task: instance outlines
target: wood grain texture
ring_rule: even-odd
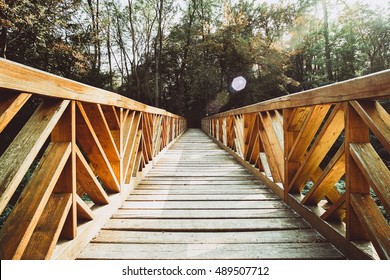
[[[32,116],[15,138],[11,144],[0,158],[0,212],[2,212],[33,161],[41,148],[44,144],[52,130],[64,112],[70,101],[46,100],[40,105]]]
[[[383,205],[388,213],[390,213],[390,172],[388,168],[384,163],[370,143],[355,143],[350,145],[350,150],[351,154],[367,181],[374,190]]]
[[[90,104],[84,103],[83,108],[89,120],[104,151],[107,157],[110,162],[119,162],[119,152],[107,121],[101,106],[98,104]]]
[[[263,128],[259,133],[260,141],[261,141],[264,148],[264,153],[260,153],[260,157],[262,161],[263,166],[265,166],[264,170],[269,170],[269,171],[273,178],[276,182],[281,182],[282,180],[282,174],[280,174],[277,162],[277,158],[275,155],[266,133]],[[268,173],[267,171],[265,172]]]
[[[181,194],[173,195],[171,194],[165,195],[151,194],[146,195],[132,195],[127,201],[252,201],[275,200],[281,200],[273,194],[233,194],[227,195],[219,194],[215,195],[209,194],[189,194],[191,195]]]
[[[302,204],[307,205],[317,205],[322,198],[328,193],[330,189],[334,189],[335,184],[345,173],[345,162],[344,145],[341,146],[335,155],[326,167],[317,180],[315,180],[315,184],[311,187],[309,191],[302,200]]]
[[[59,178],[53,191],[55,193],[60,193],[62,194],[67,193],[71,194],[71,208],[67,217],[61,233],[61,238],[72,240],[77,234],[77,221],[76,196],[77,191],[76,170],[76,146],[77,148],[76,139],[76,103],[72,101],[60,119],[50,135],[52,142],[71,142],[71,154],[68,161],[65,166],[60,177]]]
[[[301,229],[297,230],[263,231],[220,232],[173,232],[165,231],[161,232],[155,231],[134,231],[112,230],[102,230],[93,240],[94,243],[130,243],[137,244],[141,243],[146,244],[150,243],[161,244],[246,244],[251,245],[259,242],[268,243],[298,243],[327,242],[324,238],[311,229]]]
[[[102,204],[109,204],[109,198],[107,194],[97,179],[96,176],[91,169],[86,160],[79,149],[80,148],[76,148],[77,161],[76,162],[77,166],[76,173],[77,182],[81,189],[88,194],[88,195],[95,203]]]
[[[321,215],[321,218],[325,220],[326,221],[340,221],[345,220],[346,208],[346,193],[344,193],[338,200]]]
[[[1,232],[0,247],[0,259],[20,259],[32,235],[42,213],[43,212],[58,179],[69,157],[71,150],[70,143],[64,143],[54,142],[49,145],[39,164],[33,174],[32,177],[26,186],[13,210],[7,220]]]
[[[376,101],[361,101],[359,102],[355,101],[350,102],[350,103],[362,119],[370,128],[380,141],[388,152],[390,149],[390,116],[382,106]]]
[[[353,208],[356,213],[360,223],[363,227],[368,233],[372,242],[377,250],[379,256],[383,259],[390,259],[390,229],[388,224],[379,210],[376,204],[372,198],[368,195],[353,193],[350,198],[351,202]]]
[[[260,204],[259,201],[231,201],[227,200],[225,201],[127,201],[123,203],[123,208],[126,209],[185,209],[262,209],[266,208],[277,209],[282,209],[288,207],[280,201],[263,201]]]
[[[114,167],[109,160],[102,145],[99,140],[94,127],[91,122],[82,104],[78,102],[76,107],[78,107],[76,121],[77,119],[76,132],[77,141],[80,146],[87,155],[95,171],[99,176],[107,189],[112,192],[120,192],[120,187],[119,180],[117,175],[118,175]]]
[[[270,114],[268,112],[265,114],[260,114],[260,119],[262,123],[263,129],[261,132],[261,136],[268,160],[268,163],[271,168],[271,171],[273,175],[275,182],[282,182],[284,175],[284,159],[283,152],[284,144],[283,139],[280,134],[279,137],[277,131],[272,123]],[[270,156],[272,153],[272,157]]]
[[[30,260],[37,259],[35,260],[50,259],[60,235],[62,229],[72,204],[71,194],[68,193],[64,194],[53,194],[50,198],[32,236],[24,253],[21,259]]]
[[[295,161],[300,162],[307,151],[308,148],[319,128],[329,110],[332,105],[319,105],[311,107],[309,113],[306,118],[300,129],[298,134],[295,139],[295,141],[290,150],[288,156],[289,161]]]
[[[94,219],[95,218],[93,212],[87,204],[78,196],[76,196],[77,212],[77,216],[79,220],[89,221]]]
[[[123,230],[140,230],[163,231],[180,231],[199,232],[210,231],[216,232],[225,231],[229,232],[236,231],[254,231],[300,229],[306,229],[311,227],[302,219],[298,218],[258,219],[247,218],[232,218],[228,219],[111,219],[102,229]]]
[[[326,156],[332,146],[337,139],[344,128],[344,110],[343,105],[339,104],[334,107],[332,112],[329,117],[326,121],[311,147],[307,153],[303,161],[297,171],[294,177],[291,181],[288,187],[290,192],[295,193],[301,191],[306,183],[317,169],[325,156]]]
[[[22,94],[9,93],[11,94],[4,93],[0,93],[0,134],[3,130],[16,114],[23,106],[31,96],[31,94],[21,93]]]
[[[241,218],[245,219],[252,218],[285,218],[298,217],[298,215],[288,209],[213,209],[211,212],[210,209],[193,209],[189,211],[188,209],[125,209],[121,208],[113,216],[113,218],[148,218],[155,219],[159,218],[164,219],[179,219],[198,218],[211,219],[215,218],[222,219]]]
[[[111,92],[90,86],[64,78],[42,71],[7,60],[0,58],[0,88],[16,90],[23,92],[30,93],[68,100],[71,100],[115,106],[132,110],[141,111],[169,116],[177,118],[182,118],[173,114],[161,109],[150,106]]]
[[[345,174],[346,182],[346,237],[350,240],[369,240],[369,237],[366,231],[362,230],[362,226],[358,216],[351,204],[351,194],[357,193],[362,194],[370,194],[370,187],[366,179],[352,155],[350,147],[351,144],[360,143],[369,143],[369,128],[361,118],[352,105],[348,103],[346,106],[346,120],[345,143],[346,165],[346,176]]]
[[[200,259],[204,260],[211,259],[285,259],[341,259],[343,258],[338,251],[327,243],[313,243],[309,246],[305,243],[263,244],[172,244],[110,244],[92,243],[79,255],[79,259],[97,259],[128,260],[133,259],[137,260],[142,259]]]

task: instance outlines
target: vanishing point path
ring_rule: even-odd
[[[79,255],[77,259],[340,259],[344,256],[255,177],[246,170],[199,129],[189,129],[156,164],[147,176],[95,237]]]

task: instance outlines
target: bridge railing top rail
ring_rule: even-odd
[[[65,78],[23,65],[7,60],[0,58],[0,88],[5,89],[13,90],[26,93],[36,94],[49,97],[78,101],[118,107],[131,110],[162,115],[177,118],[182,118],[180,116],[173,114],[165,110],[144,104],[113,92],[91,86]]]
[[[312,89],[280,97],[239,108],[237,108],[216,114],[205,118],[205,119],[217,117],[222,117],[235,115],[261,112],[273,110],[278,110],[299,107],[342,102],[348,101],[368,99],[382,99],[390,97],[390,70],[387,70],[349,80]]]

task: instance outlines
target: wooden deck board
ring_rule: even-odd
[[[281,201],[262,201],[260,204],[259,201],[198,201],[140,201],[130,202],[128,201],[123,204],[123,209],[267,209],[282,209],[288,207]]]
[[[202,191],[203,194],[205,190],[206,191],[225,191],[227,192],[237,190],[247,191],[260,190],[270,190],[265,186],[253,185],[249,183],[248,184],[236,185],[231,186],[231,184],[200,184],[202,183],[196,184],[162,184],[157,182],[156,184],[139,185],[143,189],[139,188],[134,191],[141,190],[179,190],[198,191]]]
[[[198,178],[190,180],[180,179],[182,180],[174,180],[171,178],[163,178],[151,180],[152,179],[146,180],[145,179],[141,185],[183,185],[187,186],[196,185],[222,185],[227,186],[225,185],[239,186],[243,185],[248,186],[248,185],[253,186],[257,186],[255,179],[251,180],[234,180],[230,179],[222,180],[208,180],[203,177],[204,178]]]
[[[249,201],[256,200],[254,201],[265,200],[280,200],[279,198],[275,197],[275,195],[271,193],[266,194],[232,194],[228,195],[220,194],[189,194],[185,195],[177,194],[169,194],[163,195],[159,194],[139,195],[132,195],[127,201],[211,201],[209,200],[216,201],[221,201],[219,200],[228,201],[243,201],[241,200]]]
[[[344,257],[296,213],[289,208],[272,192],[221,149],[199,130],[189,130],[176,142],[123,204],[122,208],[117,211],[100,232],[80,254],[78,259],[339,259]]]
[[[257,243],[261,240],[262,243],[300,243],[327,242],[324,238],[311,229],[302,229],[300,230],[259,231],[223,232],[174,232],[134,231],[112,230],[102,230],[100,234],[92,240],[95,243],[117,243],[140,244],[154,243],[157,244],[227,244],[231,243],[234,244],[250,244]]]
[[[130,259],[217,259],[279,259],[282,257],[285,259],[338,259],[343,258],[336,249],[331,247],[326,243],[312,243],[309,247],[307,243],[284,243],[280,244],[270,243],[265,244],[261,243],[245,244],[235,243],[237,244],[142,244],[127,244],[91,243],[88,249],[83,252],[78,259],[115,259],[119,260]]]
[[[192,219],[111,219],[102,229],[125,230],[140,230],[163,231],[178,231],[201,232],[213,231],[217,232],[226,231],[232,232],[241,231],[251,231],[256,230],[260,231],[271,230],[295,229],[310,228],[310,227],[302,218],[283,218],[271,219],[267,218],[261,219],[245,219],[241,218],[229,219]]]
[[[188,218],[207,219],[212,219],[216,218],[220,219],[239,218],[247,219],[252,218],[275,218],[298,217],[297,213],[293,212],[289,209],[277,209],[273,210],[269,209],[222,209],[213,209],[213,211],[200,209],[193,209],[190,211],[187,209],[176,209],[172,210],[162,209],[119,209],[113,216],[113,218],[149,218],[154,219],[158,218],[163,219],[184,219]]]
[[[177,189],[141,189],[143,190],[138,189],[132,192],[133,196],[142,195],[204,195],[204,190],[200,189],[196,189],[186,190],[182,188]],[[267,189],[243,189],[245,188],[237,189],[219,189],[221,190],[215,189],[210,189],[212,190],[206,188],[208,194],[211,195],[225,195],[225,196],[237,194],[245,195],[252,194],[268,194],[272,192]]]

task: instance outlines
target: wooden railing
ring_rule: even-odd
[[[158,155],[174,142],[186,129],[186,122],[183,118],[110,92],[88,86],[4,60],[0,58],[0,133],[5,133],[7,127],[23,119],[25,104],[31,102],[29,109],[39,102],[39,105],[5,150],[5,141],[1,144],[5,151],[0,156],[0,213],[10,212],[0,232],[0,259],[72,259],[97,232],[151,167],[152,163],[158,159]],[[16,203],[10,204],[11,199],[21,190],[20,196]],[[22,180],[27,182],[21,191]]]
[[[351,258],[379,257],[383,259],[390,259],[390,233],[389,222],[383,215],[390,215],[390,174],[389,170],[390,134],[390,115],[381,105],[390,97],[390,70],[379,73],[279,98],[207,117],[202,120],[202,129],[213,138],[270,187],[288,204],[305,218],[347,256]],[[370,192],[375,194],[386,214],[381,212],[371,196]],[[335,184],[342,185],[345,180],[345,190],[337,191]],[[387,164],[378,154],[387,156]],[[371,250],[372,244],[375,250]]]

